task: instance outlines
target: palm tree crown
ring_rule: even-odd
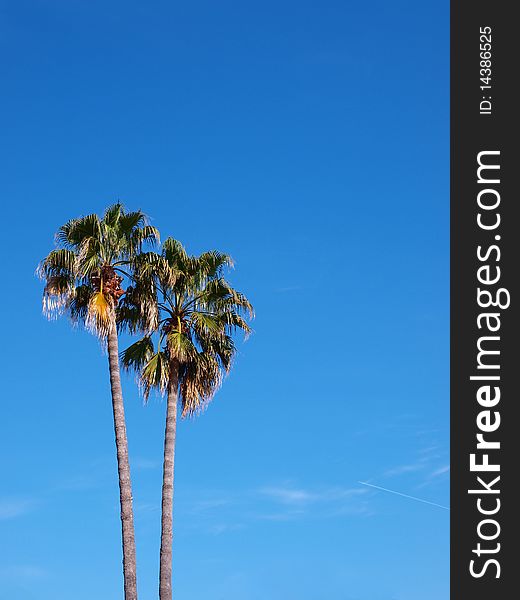
[[[192,415],[205,407],[221,384],[223,375],[230,370],[235,352],[233,333],[240,330],[247,335],[251,332],[246,317],[253,318],[253,307],[244,295],[232,288],[223,276],[224,267],[232,267],[232,260],[228,255],[215,251],[206,252],[198,256],[189,256],[179,241],[169,238],[163,243],[162,254],[146,253],[136,263],[133,286],[128,289],[119,311],[120,325],[134,332],[139,329],[146,334],[121,354],[123,367],[136,370],[145,400],[153,388],[163,393],[167,390],[174,367],[178,384],[178,396],[181,403],[183,416]],[[152,333],[157,333],[157,346],[153,344]]]
[[[83,322],[90,331],[104,339],[107,335],[120,298],[125,292],[121,287],[126,268],[141,252],[144,243],[154,244],[159,241],[159,234],[156,228],[148,224],[146,216],[141,211],[127,212],[119,202],[107,208],[102,218],[95,214],[91,214],[70,220],[59,229],[55,237],[58,248],[54,250],[39,264],[37,272],[45,282],[43,301],[44,312],[50,318],[55,318],[64,312],[68,313],[73,322]]]

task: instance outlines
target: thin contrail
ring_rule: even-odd
[[[400,496],[413,500],[423,503],[438,507],[449,511],[451,508],[432,502],[403,493],[372,484],[365,482],[359,481],[360,484],[367,486]]]

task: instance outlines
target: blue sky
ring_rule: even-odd
[[[178,237],[192,253],[215,247],[230,252],[237,263],[230,280],[253,300],[257,312],[254,335],[241,346],[234,371],[203,417],[181,423],[178,433],[175,512],[174,582],[177,600],[448,600],[449,511],[358,484],[363,481],[443,505],[449,505],[448,383],[448,2],[376,1],[153,2],[81,0],[0,1],[0,51],[2,66],[0,185],[7,239],[2,301],[3,326],[4,404],[0,428],[0,600],[60,600],[122,597],[117,479],[106,359],[95,339],[63,322],[47,323],[40,313],[41,285],[33,275],[37,261],[51,249],[54,230],[68,218],[102,209],[117,199],[146,211],[165,236]],[[130,376],[124,382],[134,487],[140,599],[156,599],[159,532],[160,466],[165,405],[156,397],[145,408]]]

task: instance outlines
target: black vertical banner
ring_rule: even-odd
[[[520,103],[514,92],[518,78],[518,24],[513,15],[516,3],[508,1],[453,0],[451,6],[451,465],[451,600],[504,600],[518,594],[520,571],[520,498],[514,490],[520,477],[520,426],[519,407],[520,349],[518,281],[520,277],[520,222],[514,219],[520,205],[520,166],[518,114]]]

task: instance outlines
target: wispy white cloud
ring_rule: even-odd
[[[143,515],[158,512],[160,508],[159,502],[149,502],[135,501],[134,504],[134,510],[137,515]]]
[[[353,487],[330,486],[326,487],[307,487],[286,482],[259,487],[255,489],[233,491],[213,490],[201,493],[206,496],[202,498],[184,498],[177,505],[177,515],[181,511],[190,515],[188,528],[209,534],[217,535],[252,526],[257,522],[267,521],[279,522],[309,519],[345,518],[354,515],[367,515],[369,511],[362,497],[369,491],[361,486]]]
[[[325,503],[341,501],[351,497],[365,493],[364,489],[358,487],[352,488],[331,487],[318,489],[307,489],[295,487],[288,485],[275,486],[260,488],[259,493],[285,504],[293,506],[300,506],[318,503]]]
[[[91,474],[81,474],[76,476],[67,477],[57,483],[52,487],[48,489],[46,493],[77,492],[81,492],[99,487],[99,479],[95,476]]]
[[[450,469],[450,465],[444,465],[432,469],[422,482],[418,483],[414,488],[418,490],[423,488],[428,487],[442,483],[445,479],[445,475],[449,473]]]
[[[354,515],[368,514],[368,509],[364,501],[361,497],[367,493],[366,489],[360,486],[356,487],[344,487],[336,486],[316,488],[308,488],[298,487],[288,484],[259,488],[260,500],[263,496],[268,502],[267,506],[260,502],[255,513],[251,516],[259,520],[276,521],[288,521],[306,518],[339,518]]]
[[[34,500],[28,499],[0,499],[0,520],[7,520],[19,517],[31,511],[34,507]]]
[[[291,510],[285,510],[278,512],[260,512],[254,513],[248,516],[253,520],[262,521],[284,522],[287,521],[292,521],[304,517],[309,514],[306,510],[302,509],[293,509]]]
[[[190,508],[190,513],[201,513],[213,511],[215,509],[219,509],[223,507],[229,506],[233,501],[231,497],[225,497],[219,496],[219,497],[196,501]]]
[[[420,461],[415,463],[402,465],[388,469],[383,475],[385,477],[392,477],[408,473],[412,473],[417,472],[424,469],[425,465],[423,461]]]
[[[270,498],[286,504],[292,505],[297,504],[297,505],[306,504],[316,501],[318,497],[316,494],[304,489],[285,487],[267,487],[259,490],[259,493]]]
[[[415,427],[416,415],[411,413],[395,414],[393,418],[376,421],[372,419],[367,419],[363,428],[353,431],[353,434],[357,436],[367,436],[374,437],[394,435],[398,430],[400,436],[408,438],[415,437]]]
[[[430,475],[431,478],[435,478],[443,475],[449,472],[450,470],[450,465],[445,465],[433,471]]]
[[[153,470],[158,469],[160,465],[159,461],[153,460],[147,458],[141,457],[137,457],[132,460],[132,467],[138,470]]]
[[[220,523],[211,525],[207,528],[209,533],[216,536],[233,531],[239,530],[244,528],[244,524],[240,523]]]
[[[0,567],[0,578],[5,579],[14,579],[18,580],[42,578],[48,575],[48,571],[41,567],[33,565],[9,565]]]

